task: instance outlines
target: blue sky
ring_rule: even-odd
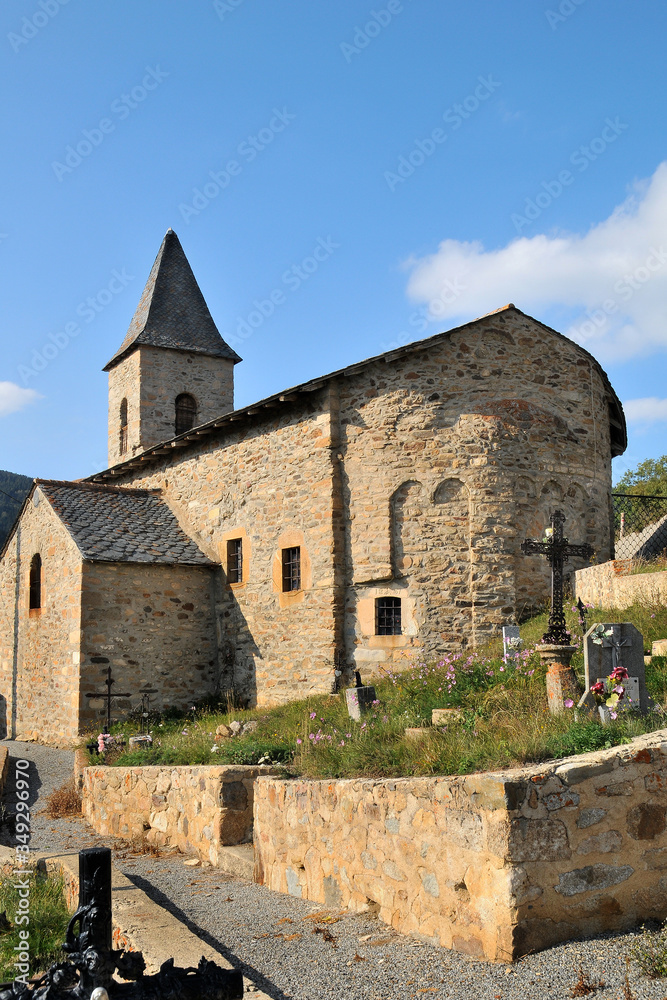
[[[458,0],[339,0],[335,3],[288,0],[5,0],[0,13],[3,148],[0,220],[2,469],[59,479],[87,476],[106,465],[106,375],[101,371],[124,337],[162,237],[169,226],[177,231],[220,331],[245,359],[236,369],[237,406],[484,313],[509,301],[579,341],[600,360],[628,411],[629,451],[614,463],[617,476],[641,460],[666,453],[667,151],[665,140],[664,40],[667,35],[667,8],[662,0]],[[319,245],[321,261],[311,274],[301,266]],[[285,294],[269,316],[266,301],[277,288]]]

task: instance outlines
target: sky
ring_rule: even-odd
[[[187,0],[5,0],[0,10],[3,157],[0,161],[0,338],[0,469],[49,478],[82,478],[106,467],[107,375],[101,370],[122,342],[165,231],[176,230],[221,334],[245,360],[235,368],[237,407],[317,376],[469,320],[510,302],[577,341],[599,359],[624,405],[629,427],[629,449],[613,462],[615,479],[641,460],[662,456],[667,425],[667,159],[664,70],[667,5],[660,0],[380,0]]]

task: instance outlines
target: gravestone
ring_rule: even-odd
[[[377,699],[375,688],[371,685],[365,685],[362,683],[359,671],[355,671],[356,683],[355,687],[346,689],[346,700],[349,717],[355,721],[360,721],[362,713],[368,711],[372,705]]]
[[[586,633],[584,640],[585,678],[585,693],[579,702],[578,708],[588,708],[594,710],[596,706],[595,698],[590,691],[591,686],[599,680],[606,680],[615,667],[624,667],[628,673],[628,677],[623,683],[625,690],[625,696],[619,703],[616,710],[620,711],[630,708],[638,708],[643,714],[655,705],[646,690],[643,645],[643,636],[632,623],[594,623]]]
[[[504,659],[507,661],[517,656],[521,644],[519,627],[515,625],[502,626],[503,647]]]

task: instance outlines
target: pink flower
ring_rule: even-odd
[[[341,740],[339,745],[341,746],[341,747],[345,745],[345,741],[343,740]]]
[[[315,719],[316,717],[316,711],[315,713],[314,711],[310,713],[310,717],[311,719]]]
[[[301,739],[297,739],[296,742],[299,746],[302,742],[302,740]]]
[[[574,704],[574,701],[570,698],[566,698],[564,701],[564,707],[568,708],[572,708]]]
[[[610,718],[615,720],[617,717],[617,713],[613,711],[610,711]]]

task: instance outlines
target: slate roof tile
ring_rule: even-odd
[[[93,561],[192,565],[209,566],[214,564],[183,531],[173,513],[157,491],[133,489],[39,479],[35,482],[71,535],[85,559]]]

